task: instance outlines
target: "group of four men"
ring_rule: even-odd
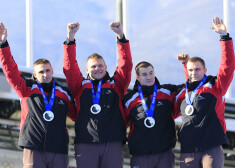
[[[21,99],[21,118],[19,144],[23,149],[23,168],[63,168],[68,167],[68,147],[69,139],[66,127],[66,116],[70,117],[75,123],[75,155],[77,168],[123,168],[123,158],[122,153],[123,145],[126,141],[126,126],[130,123],[130,130],[128,138],[128,145],[131,156],[131,168],[173,168],[175,160],[173,149],[176,143],[176,132],[174,119],[181,115],[182,123],[178,135],[181,146],[180,167],[184,168],[188,167],[193,168],[207,167],[222,168],[224,161],[223,151],[221,145],[227,143],[224,115],[225,102],[224,96],[233,78],[234,64],[234,53],[232,41],[221,19],[215,17],[212,21],[214,26],[213,30],[221,35],[221,59],[218,76],[207,76],[205,64],[202,58],[196,57],[189,58],[188,54],[179,54],[178,59],[184,66],[186,83],[181,85],[161,84],[155,75],[153,66],[148,62],[142,61],[135,66],[136,80],[133,90],[125,94],[131,81],[132,61],[129,43],[124,34],[120,22],[112,22],[109,27],[117,34],[117,45],[119,57],[118,64],[114,75],[110,77],[103,57],[96,53],[88,57],[86,65],[87,78],[83,78],[76,59],[76,52],[75,35],[80,26],[78,22],[68,24],[67,40],[63,43],[64,50],[63,69],[69,90],[59,85],[53,78],[53,70],[50,63],[47,59],[39,59],[34,64],[34,71],[32,79],[25,79],[22,75],[12,57],[7,39],[7,30],[1,22],[0,27],[0,58],[3,70],[8,81]]]

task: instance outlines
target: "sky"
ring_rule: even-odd
[[[128,30],[125,34],[130,41],[130,43],[134,66],[141,61],[147,61],[152,63],[155,69],[156,76],[162,84],[165,83],[180,84],[184,82],[184,78],[182,65],[176,60],[178,53],[187,53],[191,56],[197,56],[201,57],[206,61],[207,75],[216,75],[218,71],[220,56],[219,36],[208,27],[212,26],[212,17],[216,16],[223,17],[223,5],[221,0],[201,0],[193,1],[183,0],[179,1],[175,0],[160,0],[144,1],[128,0],[127,7]],[[59,74],[63,74],[62,68],[63,52],[63,43],[66,38],[67,32],[67,24],[76,21],[80,22],[80,29],[76,35],[77,51],[77,61],[84,76],[86,76],[85,67],[87,57],[95,52],[103,56],[107,64],[110,75],[114,73],[116,66],[116,37],[109,27],[109,23],[116,20],[116,0],[72,0],[68,1],[60,0],[33,0],[33,61],[45,57],[50,60],[55,72]],[[20,68],[26,66],[26,26],[25,1],[11,0],[1,2],[0,19],[5,25],[8,30],[8,39],[14,59]],[[235,0],[229,0],[230,20],[230,35],[235,38]],[[233,95],[235,98],[235,84],[233,81],[232,86]],[[133,69],[131,86],[135,80],[135,74]]]

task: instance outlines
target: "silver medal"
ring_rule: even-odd
[[[53,120],[54,118],[54,113],[51,111],[45,111],[43,114],[43,116],[44,120],[49,121],[49,122]]]
[[[191,105],[187,105],[185,109],[185,114],[189,116],[193,114],[194,110],[194,107]]]
[[[146,119],[145,117],[144,124],[147,128],[152,128],[155,124],[155,119],[152,117],[147,117]]]
[[[90,109],[91,113],[96,114],[100,113],[101,109],[101,106],[98,104],[93,104]]]

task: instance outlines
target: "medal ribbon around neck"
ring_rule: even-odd
[[[53,81],[53,85],[51,95],[49,102],[48,101],[45,93],[40,82],[38,81],[37,80],[37,84],[42,94],[46,110],[47,111],[43,113],[43,118],[47,121],[52,121],[54,117],[54,115],[52,111],[51,110],[54,102],[55,96],[55,83],[54,79],[52,79]]]
[[[150,106],[150,110],[149,111],[146,103],[144,99],[143,93],[141,89],[141,85],[138,85],[138,90],[140,98],[142,105],[147,117],[153,117],[153,114],[155,106],[157,94],[157,84],[154,84],[154,89],[151,102]]]
[[[205,82],[207,78],[207,75],[204,75],[204,77],[199,84],[192,92],[190,99],[189,98],[187,86],[187,82],[186,81],[185,93],[186,101],[187,105],[192,105],[195,95],[197,91]]]
[[[90,80],[92,85],[92,96],[93,104],[99,104],[100,95],[101,93],[102,83],[103,79],[99,81],[97,88],[97,92],[95,94],[95,92],[92,80]]]

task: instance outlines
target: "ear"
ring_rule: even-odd
[[[136,73],[136,78],[139,82],[139,77]]]
[[[37,78],[36,75],[35,71],[34,73],[33,71],[33,75],[36,79]]]
[[[86,71],[88,74],[88,68],[86,66]]]
[[[204,68],[204,74],[206,74],[207,70],[207,68]]]
[[[105,71],[107,71],[107,66],[105,64]]]

